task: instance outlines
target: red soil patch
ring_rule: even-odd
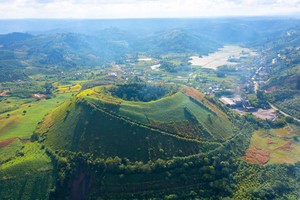
[[[200,103],[201,101],[204,97],[204,95],[202,94],[197,90],[193,88],[185,86],[181,86],[183,87],[183,92],[184,94],[193,98],[199,101]]]
[[[7,90],[4,90],[1,94],[0,92],[0,96],[5,97],[3,96],[7,96],[7,94],[11,91]]]
[[[267,142],[269,144],[274,144],[273,140],[269,138]]]
[[[279,88],[277,86],[273,86],[264,91],[267,93],[269,93],[277,90]]]
[[[270,155],[269,151],[265,150],[256,147],[252,147],[248,149],[247,148],[245,155],[243,156],[243,160],[248,161],[246,162],[254,163],[262,165],[266,164],[270,159]]]
[[[218,115],[223,117],[223,119],[227,119],[227,116],[222,112],[220,112],[219,108],[215,105],[206,99],[204,94],[199,91],[198,90],[191,87],[186,86],[182,86],[183,90],[182,89],[182,93],[190,97],[191,97],[201,103],[205,106],[212,110],[214,112],[218,114]]]
[[[291,151],[292,149],[292,143],[293,142],[289,141],[287,142],[283,145],[282,146],[277,148],[277,149],[285,151]]]
[[[7,146],[16,140],[16,138],[9,138],[11,139],[1,140],[0,141],[0,148],[6,147]]]

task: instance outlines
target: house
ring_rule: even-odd
[[[219,98],[220,101],[227,106],[234,107],[232,106],[236,106],[236,103],[230,98],[224,97]]]
[[[222,96],[223,97],[219,98],[220,101],[227,106],[232,107],[242,106],[243,102],[243,99],[239,97],[231,98],[226,97]]]

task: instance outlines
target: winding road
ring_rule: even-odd
[[[294,119],[295,121],[300,122],[300,120],[282,111],[269,102],[268,102],[271,107],[275,110],[280,112],[281,114],[287,117],[290,117]]]
[[[286,113],[279,109],[269,102],[268,103],[274,110],[278,111],[283,115],[287,117],[290,117],[294,119],[295,121],[300,122],[300,119],[298,119]],[[254,87],[254,91],[256,94],[259,88],[259,83],[256,81],[253,81]],[[257,71],[256,73],[257,73],[261,70],[261,66]],[[255,80],[255,76],[257,75],[254,75],[253,78]]]

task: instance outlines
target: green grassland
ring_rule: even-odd
[[[58,86],[57,93],[64,93],[77,92],[81,90],[81,86],[78,82],[77,84],[73,84],[69,85]]]
[[[53,175],[53,166],[50,159],[42,148],[41,144],[28,141],[36,128],[37,124],[42,120],[49,111],[71,97],[70,93],[66,94],[58,94],[57,96],[47,100],[31,101],[10,97],[6,97],[10,104],[19,104],[15,110],[1,114],[0,117],[0,142],[4,143],[9,140],[13,140],[12,142],[0,147],[0,189],[1,199],[47,199],[49,195],[50,190],[53,186],[54,182]]]
[[[4,178],[4,177],[9,179],[14,177],[18,177],[22,176],[36,172],[50,171],[52,170],[52,166],[50,158],[46,155],[45,150],[41,150],[41,145],[37,143],[27,142],[24,146],[19,152],[19,155],[16,155],[14,158],[7,162],[3,163],[0,167],[0,177]]]
[[[289,164],[293,164],[300,161],[299,155],[300,153],[300,143],[297,137],[300,137],[298,127],[294,125],[289,125],[279,129],[261,130],[255,131],[252,137],[250,147],[257,147],[267,151],[270,153],[270,159],[268,164],[281,164],[285,163]]]
[[[134,120],[139,121],[143,123],[148,124],[150,120],[157,121],[161,123],[165,123],[178,122],[188,120],[183,108],[189,109],[203,127],[210,132],[214,139],[225,139],[232,134],[232,128],[230,122],[224,120],[215,113],[208,108],[204,106],[202,107],[198,104],[190,100],[190,98],[181,92],[179,92],[171,96],[160,99],[156,101],[146,103],[142,102],[133,102],[127,101],[121,104],[121,106],[119,110],[119,114],[126,116]],[[209,117],[211,117],[211,122],[209,121]]]
[[[66,94],[58,95],[54,98],[46,100],[46,99],[38,101],[33,103],[28,104],[24,104],[18,109],[8,113],[11,115],[8,118],[7,113],[0,114],[0,140],[11,138],[30,138],[30,137],[35,129],[37,124],[42,120],[47,113],[67,99],[71,97],[71,94]],[[26,113],[23,112],[26,111]]]
[[[41,150],[41,145],[37,143],[32,143],[30,142],[25,144],[23,148],[19,151],[19,155],[15,156],[11,160],[0,165],[0,189],[1,199],[47,199],[51,188],[53,187],[53,178],[52,171],[53,167],[50,158],[46,155],[45,150]],[[8,149],[6,147],[5,151]]]
[[[46,146],[54,150],[62,149],[66,150],[88,152],[93,152],[94,155],[100,157],[125,157],[131,160],[141,160],[145,161],[151,159],[163,158],[167,159],[176,156],[192,155],[201,151],[208,151],[212,148],[216,148],[217,145],[201,143],[197,141],[177,137],[130,121],[111,114],[94,105],[87,103],[74,98],[71,102],[67,102],[52,112],[45,120],[43,124],[38,132],[45,133],[47,138],[45,142]]]
[[[0,158],[0,164],[6,161],[7,161],[12,158],[16,155],[16,152],[17,150],[22,148],[23,146],[22,142],[18,139],[15,139],[12,143],[4,147],[0,148],[0,153],[1,157]]]
[[[39,144],[29,142],[29,140],[35,130],[37,125],[45,116],[45,115],[55,107],[59,105],[71,97],[71,94],[63,94],[51,99],[32,102],[29,104],[22,104],[20,108],[9,113],[9,117],[6,113],[0,115],[0,144],[2,141],[2,148],[0,145],[0,179],[9,179],[9,181],[5,181],[5,185],[14,184],[22,184],[17,180],[21,180],[26,188],[26,180],[25,176],[29,176],[28,184],[32,184],[41,178],[40,176],[47,178],[51,178],[51,173],[49,172],[52,168],[49,159],[43,151],[39,150]],[[46,195],[46,189],[41,187],[44,191],[38,195]],[[10,194],[3,191],[0,191],[1,194]],[[27,195],[25,199],[31,199]],[[42,171],[46,171],[46,173],[39,173]],[[26,109],[26,113],[22,112]]]
[[[197,138],[201,138],[204,140],[225,140],[232,136],[233,130],[233,126],[224,113],[217,107],[206,99],[202,93],[194,89],[182,85],[183,88],[175,94],[165,96],[165,97],[150,102],[132,101],[127,101],[113,97],[108,93],[104,91],[103,87],[97,87],[84,98],[100,106],[106,106],[109,104],[116,104],[117,109],[112,109],[116,115],[122,116],[139,123],[149,126],[154,126],[158,128],[175,126],[177,128],[167,131],[179,134],[184,129],[189,135],[192,134]],[[202,132],[198,130],[200,126],[202,131],[206,133],[206,136],[201,136]],[[195,118],[195,121],[191,120],[190,117]],[[197,126],[198,129],[191,128]],[[191,114],[187,114],[187,109],[188,111]],[[182,90],[188,90],[185,92]]]
[[[14,97],[0,97],[0,114],[7,112],[9,112],[18,109],[22,104],[27,103],[34,101],[35,100],[29,99],[22,99]]]

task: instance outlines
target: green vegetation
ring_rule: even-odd
[[[88,91],[84,91],[76,96],[72,101],[68,101],[59,107],[52,113],[45,118],[44,122],[40,127],[39,132],[44,133],[47,138],[45,144],[52,149],[61,149],[74,151],[93,152],[95,156],[102,157],[113,157],[118,156],[125,157],[131,160],[147,160],[161,158],[171,158],[175,155],[180,156],[189,155],[217,147],[217,144],[209,143],[203,143],[199,141],[170,133],[164,131],[148,124],[144,124],[136,120],[125,115],[120,115],[113,112],[111,105],[105,106],[98,106],[106,102],[101,103],[100,98],[96,101],[92,94],[92,90]],[[134,144],[130,142],[134,140]]]
[[[288,90],[276,90],[269,94],[268,95],[270,102],[274,103],[275,105],[283,111],[299,119],[300,119],[300,102],[300,91]]]
[[[300,66],[298,63],[299,51],[298,53],[297,48],[284,48],[279,51],[286,56],[282,56],[282,61],[274,67],[272,69],[271,73],[272,75],[270,80],[262,87],[268,91],[269,91],[267,96],[269,101],[277,107],[286,113],[296,118],[300,119],[299,101],[300,99],[299,83],[300,75]],[[294,45],[300,41],[293,41]],[[288,38],[287,40],[294,38],[296,36],[295,34],[292,38]],[[282,64],[283,60],[284,61],[289,64]],[[287,44],[284,45],[290,44],[286,40]]]
[[[54,98],[46,100],[46,99],[42,100],[29,104],[22,104],[20,108],[9,113],[11,115],[7,118],[7,113],[0,114],[0,139],[5,139],[18,137],[21,138],[30,138],[37,125],[44,117],[49,111],[63,102],[67,99],[71,97],[71,94],[63,94],[58,96]],[[25,115],[24,113],[25,110]]]
[[[46,155],[45,150],[41,149],[41,145],[37,143],[26,143],[22,149],[18,151],[16,155],[7,162],[3,163],[0,167],[0,188],[1,198],[6,199],[44,199],[48,197],[50,190],[53,186],[53,177],[52,173],[53,167],[50,158]]]
[[[247,95],[247,99],[248,99],[251,105],[257,108],[268,108],[270,107],[268,103],[267,102],[267,98],[263,91],[258,90],[256,94],[251,94]]]
[[[23,176],[27,174],[26,173],[30,174],[31,172],[46,171],[51,171],[52,167],[50,158],[46,155],[45,150],[41,150],[41,145],[37,143],[32,143],[30,142],[25,144],[23,148],[19,151],[17,153],[15,157],[9,161],[1,165],[0,170],[0,176],[3,180],[4,177],[8,179],[15,177]]]
[[[59,20],[55,23],[64,24],[53,29],[51,20],[47,20],[47,32],[31,30],[37,35],[18,33],[0,35],[0,199],[300,199],[300,190],[300,127],[298,121],[291,117],[286,117],[278,111],[268,120],[259,119],[246,110],[257,108],[269,108],[269,102],[290,115],[299,118],[299,87],[299,58],[300,34],[296,27],[300,25],[299,20],[260,19],[203,19],[117,20],[82,20],[79,25],[76,20]],[[223,104],[217,99],[222,96],[242,98],[239,114]],[[16,21],[6,22],[2,20],[0,24],[4,31]],[[205,65],[196,62],[200,58],[208,59]],[[39,25],[39,19],[25,23]],[[84,30],[78,31],[79,26],[85,26]],[[271,108],[265,113],[272,113]]]
[[[153,101],[176,92],[176,87],[169,86],[155,85],[149,85],[142,83],[135,83],[131,84],[119,85],[118,87],[114,87],[109,90],[112,96],[123,99],[123,100],[132,101],[139,101],[146,102]]]
[[[256,148],[264,150],[269,154],[268,160],[267,164],[273,164],[284,163],[293,164],[300,161],[299,155],[300,151],[300,144],[298,140],[299,135],[297,127],[291,126],[293,125],[288,125],[283,128],[277,129],[261,130],[254,132],[251,140],[251,144],[249,148]]]
[[[108,93],[102,92],[104,88],[97,88],[96,91],[87,96],[87,100],[105,109],[114,108],[107,111],[113,111],[116,115],[125,117],[130,120],[148,126],[154,127],[173,134],[180,135],[185,137],[201,139],[205,141],[223,141],[232,136],[233,131],[233,127],[231,123],[221,110],[217,108],[206,99],[203,96],[200,92],[191,88],[185,88],[177,89],[177,86],[168,85],[164,86],[159,86],[163,92],[162,94],[168,93],[170,94],[154,101],[146,102],[126,101],[120,100],[112,96]],[[132,87],[136,85],[130,84],[129,86],[113,87],[107,90],[110,91],[119,91],[122,95],[122,88],[126,91],[130,88],[140,92],[141,84],[137,84],[138,87]],[[151,86],[151,84],[143,95],[151,97],[152,94],[157,95],[154,89],[158,86]],[[196,120],[191,120],[187,113],[187,109],[195,119]]]
[[[5,162],[9,160],[15,156],[17,151],[23,147],[23,146],[21,142],[19,139],[9,139],[11,140],[1,141],[0,142],[1,143],[3,143],[0,146],[0,152],[1,156],[0,160],[0,164]]]
[[[294,178],[299,178],[299,165],[294,166],[288,165],[269,165],[265,167],[260,167],[257,165],[249,165],[245,163],[241,162],[239,165],[235,178],[237,185],[233,197],[235,199],[297,199],[299,196],[299,185]]]

